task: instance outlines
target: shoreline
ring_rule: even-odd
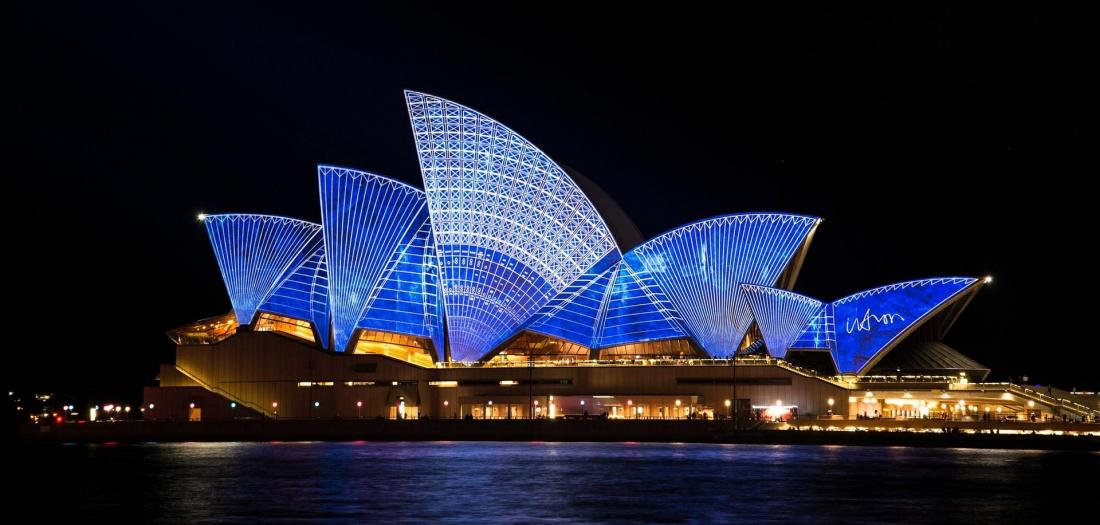
[[[1100,451],[1100,427],[1093,425],[1058,424],[1035,426],[1026,429],[998,427],[1016,432],[1090,432],[1094,435],[1065,435],[1021,433],[966,433],[976,428],[973,422],[927,421],[923,432],[879,426],[885,422],[851,421],[806,421],[807,429],[784,425],[762,425],[752,429],[734,430],[729,421],[520,420],[433,420],[403,421],[355,420],[245,420],[186,422],[123,422],[45,425],[26,423],[18,425],[18,440],[24,444],[280,441],[443,441],[624,442],[863,446]],[[823,424],[837,429],[857,424],[876,426],[865,430],[824,430]],[[958,432],[943,432],[941,427],[958,428]]]

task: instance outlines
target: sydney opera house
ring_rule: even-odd
[[[201,216],[232,307],[230,312],[171,330],[176,362],[162,366],[158,386],[145,389],[146,418],[195,420],[230,417],[305,418],[546,418],[594,416],[613,418],[894,418],[1024,418],[1093,415],[1090,409],[1048,392],[1038,392],[1008,383],[984,383],[989,369],[943,343],[943,337],[989,279],[957,276],[931,277],[890,284],[828,301],[796,293],[799,272],[822,218],[788,213],[738,213],[702,219],[645,240],[613,200],[591,181],[561,166],[516,132],[473,109],[425,93],[404,93],[423,179],[423,190],[377,174],[324,164],[317,169],[321,224],[271,215],[213,214]]]

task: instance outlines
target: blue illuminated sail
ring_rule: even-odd
[[[651,278],[638,274],[628,260],[624,260],[615,267],[615,277],[607,301],[599,333],[598,348],[631,343],[676,338],[689,337],[678,314],[665,295]],[[632,259],[632,254],[628,252],[627,257]]]
[[[414,236],[404,243],[395,251],[382,279],[376,287],[364,313],[358,322],[357,327],[431,338],[439,356],[443,356],[442,335],[442,323],[437,282],[438,272],[434,260],[434,251],[429,220],[425,214]]]
[[[902,282],[857,293],[832,302],[835,320],[836,344],[834,356],[839,371],[843,373],[860,373],[871,365],[911,328],[920,324],[942,306],[955,299],[961,297],[961,293],[976,283],[977,279],[961,277],[945,277]]]
[[[324,349],[328,347],[329,326],[327,272],[325,265],[323,236],[318,235],[311,242],[315,247],[304,252],[312,254],[303,261],[287,278],[282,281],[259,310],[310,321],[317,332],[318,340]]]
[[[592,348],[596,344],[597,328],[604,310],[605,299],[608,293],[619,257],[618,251],[613,251],[544,306],[532,319],[527,328],[531,330],[558,337]]]
[[[822,308],[823,302],[787,290],[753,285],[742,285],[742,289],[766,344],[769,354],[774,357],[783,358],[790,347],[810,320]]]
[[[427,219],[424,195],[420,190],[391,179],[365,172],[329,166],[318,166],[319,181],[329,284],[328,289],[335,351],[346,351],[356,330],[372,302],[377,296],[387,271],[393,269],[395,253],[414,239]],[[406,312],[379,315],[391,315],[391,321],[398,323]]]
[[[427,197],[440,271],[452,358],[469,361],[484,355],[527,323],[535,313],[617,247],[602,218],[583,192],[563,170],[533,144],[500,123],[467,107],[434,96],[408,91],[406,98]]]
[[[309,257],[315,252],[322,226],[316,224],[289,218],[264,215],[238,214],[206,215],[202,217],[236,316],[240,324],[251,324],[258,308],[265,303],[283,281]]]
[[[707,352],[716,356],[732,356],[752,321],[750,308],[740,289],[741,284],[775,286],[799,249],[819,222],[819,218],[775,213],[749,213],[723,216],[688,224],[645,242],[631,251],[640,262],[639,272],[651,277],[668,297],[689,331]]]
[[[819,308],[793,343],[790,348],[814,350],[836,350],[836,337],[832,303],[826,303]]]

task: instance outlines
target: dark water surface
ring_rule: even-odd
[[[10,478],[19,482],[17,505],[47,504],[45,516],[79,516],[85,520],[116,520],[182,523],[231,522],[270,523],[298,522],[351,523],[562,523],[889,522],[936,523],[1056,522],[1069,513],[1088,523],[1100,513],[1100,454],[1001,450],[674,444],[516,443],[311,443],[209,443],[11,447],[4,462]]]

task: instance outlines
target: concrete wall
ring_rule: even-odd
[[[169,387],[144,387],[144,394],[142,418],[148,421],[189,421],[191,414],[191,403],[199,410],[198,416],[201,421],[261,418],[260,413],[243,406],[232,407],[230,400],[198,386],[171,386]]]
[[[382,356],[329,353],[273,332],[242,332],[216,345],[178,346],[176,368],[188,378],[222,396],[270,416],[285,418],[389,417],[397,396],[405,396],[408,406],[417,406],[420,414],[435,418],[453,416],[461,404],[492,400],[526,405],[530,394],[545,401],[551,395],[562,397],[591,396],[674,396],[687,402],[691,397],[715,409],[716,414],[725,413],[724,400],[733,398],[736,380],[736,396],[743,405],[774,405],[778,399],[785,405],[796,405],[800,415],[822,414],[829,409],[827,399],[835,399],[834,413],[846,415],[848,391],[830,383],[773,366],[738,366],[735,372],[728,366],[628,366],[423,368]],[[481,384],[444,388],[428,385],[435,381],[477,382]],[[298,387],[299,382],[333,382],[333,386]],[[347,382],[374,382],[373,386],[345,386]],[[502,380],[517,381],[519,385],[500,386]],[[544,384],[563,379],[565,384]]]

